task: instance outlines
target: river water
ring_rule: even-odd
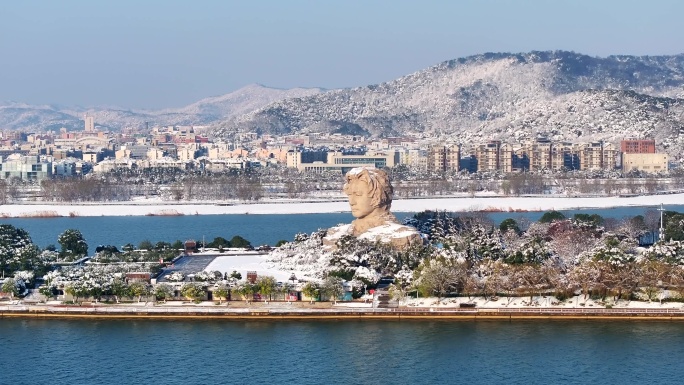
[[[1,219],[0,223],[7,223],[27,230],[36,244],[42,248],[50,244],[57,245],[57,238],[65,230],[71,228],[81,230],[92,252],[97,245],[114,245],[119,247],[127,243],[138,245],[142,240],[172,242],[176,240],[204,239],[208,242],[219,236],[229,239],[235,235],[239,235],[249,240],[255,246],[266,244],[273,245],[280,240],[291,241],[297,232],[310,233],[319,229],[329,228],[341,223],[349,223],[354,219],[350,213],[327,213],[323,214],[291,214],[247,215],[243,214],[188,216],[134,216],[55,218],[21,218]],[[606,218],[620,219],[643,214],[655,207],[617,207],[619,208],[563,211],[568,217],[576,213],[598,214]],[[497,223],[507,218],[537,220],[542,216],[542,212],[501,212],[486,214]],[[684,212],[684,206],[670,206],[665,209]],[[394,213],[401,220],[414,213]]]
[[[86,320],[82,321],[0,319],[0,385],[11,384],[202,384],[241,383],[260,384],[440,384],[680,384],[684,371],[679,358],[684,356],[684,323],[632,322],[554,322],[388,321],[292,321],[284,322],[198,321]],[[96,244],[135,244],[145,239],[171,241],[177,239],[243,236],[256,244],[272,244],[281,239],[291,240],[296,232],[310,232],[353,220],[350,214],[303,214],[299,215],[227,215],[171,217],[93,217],[38,219],[5,219],[0,222],[25,228],[39,245],[56,244],[57,236],[67,228],[80,228],[93,251]],[[644,214],[645,207],[580,211],[615,218]],[[523,216],[531,220],[537,220],[542,213],[496,213],[491,215],[495,221]],[[683,211],[682,206],[669,209]]]
[[[582,322],[546,321],[517,322],[450,321],[283,321],[279,322],[207,321],[168,322],[139,320],[83,321],[0,319],[0,384],[244,384],[604,384],[681,384],[684,373],[680,358],[684,355],[684,323],[586,321]]]

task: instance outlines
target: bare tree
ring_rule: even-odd
[[[577,185],[577,187],[578,191],[582,194],[588,194],[594,192],[593,187],[590,183],[589,180],[582,178],[584,179],[580,179]]]
[[[416,283],[423,293],[427,295],[433,294],[437,296],[438,300],[445,295],[456,289],[458,285],[462,280],[460,273],[463,270],[455,268],[453,262],[442,257],[424,261],[419,272],[419,276]]]
[[[627,178],[629,179],[625,179],[625,183],[624,184],[626,188],[631,194],[635,194],[639,192],[639,185],[635,179],[633,178]]]
[[[505,268],[504,263],[500,261],[495,261],[487,260],[482,263],[487,265],[487,273],[483,280],[483,286],[482,288],[485,298],[496,296],[503,288],[505,276]]]
[[[650,177],[645,181],[644,186],[644,190],[645,188],[646,192],[650,194],[655,193],[658,189],[658,183],[656,179],[652,177]]]
[[[604,180],[603,181],[603,186],[605,194],[609,196],[613,195],[615,192],[619,192],[619,190],[616,181],[612,179],[606,179]]]
[[[601,244],[601,240],[595,236],[593,232],[589,230],[571,228],[567,231],[561,232],[555,235],[550,243],[550,247],[561,262],[561,267],[565,270],[578,263],[583,254],[592,250]]]
[[[547,288],[547,282],[538,265],[532,264],[525,264],[516,269],[516,279],[518,283],[518,289],[522,294],[529,295],[530,299],[532,303],[534,294],[538,294],[541,295],[543,289]]]
[[[649,301],[658,300],[662,301],[664,292],[663,288],[664,282],[670,275],[671,267],[666,263],[656,260],[651,260],[645,259],[638,264],[636,271],[640,289]]]
[[[593,285],[596,284],[599,278],[599,272],[595,263],[588,259],[584,259],[577,265],[572,267],[567,274],[570,286],[572,286],[580,288],[585,300],[587,299],[590,289],[594,287]]]
[[[6,204],[8,200],[7,182],[4,179],[0,179],[0,204]]]
[[[652,209],[648,209],[644,214],[644,222],[648,230],[653,231],[655,231],[659,229],[660,225],[660,213],[657,211]]]

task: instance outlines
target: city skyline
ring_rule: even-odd
[[[0,48],[10,60],[0,62],[0,99],[29,103],[91,106],[114,105],[126,108],[150,109],[180,107],[206,97],[225,94],[253,83],[279,88],[306,87],[342,88],[381,83],[450,59],[487,52],[524,52],[534,50],[570,50],[594,56],[617,54],[650,55],[678,54],[684,51],[678,39],[677,17],[684,8],[684,4],[665,0],[646,4],[634,1],[574,2],[571,6],[544,1],[536,1],[519,4],[509,1],[422,2],[394,1],[330,3],[321,4],[302,1],[282,3],[271,1],[247,4],[209,1],[199,5],[173,1],[98,3],[73,0],[62,2],[3,3],[0,7]]]

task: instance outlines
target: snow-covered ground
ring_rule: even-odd
[[[534,296],[531,302],[529,297],[503,297],[493,300],[482,297],[461,297],[436,299],[436,297],[426,298],[408,298],[402,302],[402,306],[410,308],[459,308],[461,303],[475,303],[478,308],[582,308],[590,309],[595,308],[605,308],[606,303],[615,308],[683,309],[684,304],[680,302],[667,302],[661,303],[657,301],[630,301],[622,300],[615,302],[610,296],[604,303],[579,295],[564,301],[558,301],[554,296]],[[287,282],[293,272],[298,279],[314,279],[306,276],[306,272],[300,271],[286,271],[277,269],[273,264],[268,261],[268,256],[260,254],[251,254],[249,255],[241,255],[219,256],[206,267],[205,271],[219,271],[229,274],[234,271],[240,272],[244,278],[248,271],[256,271],[257,276],[273,276],[278,281]],[[366,302],[342,302],[335,306],[346,307],[371,307],[372,298],[369,294]]]
[[[229,204],[202,203],[192,204],[174,204],[157,201],[141,201],[111,204],[82,204],[66,205],[44,204],[0,205],[0,217],[115,216],[154,216],[236,214],[296,214],[350,212],[347,201],[305,202],[298,202],[290,200],[274,200],[267,203],[247,204],[243,203]],[[490,196],[460,197],[425,199],[395,199],[392,203],[392,210],[398,212],[420,212],[426,210],[442,210],[459,212],[468,211],[539,211],[590,208],[604,208],[628,206],[678,205],[684,203],[684,193],[677,194],[629,197],[583,197],[577,198],[558,195],[549,195],[530,197],[512,197]]]
[[[585,308],[589,309],[596,308],[605,308],[605,304],[609,304],[615,309],[625,308],[678,309],[684,308],[684,304],[680,302],[667,302],[661,303],[657,301],[634,301],[620,300],[615,303],[610,296],[603,305],[599,302],[580,295],[564,301],[559,301],[555,298],[551,296],[534,296],[531,303],[529,297],[500,297],[495,301],[489,300],[482,297],[475,297],[471,299],[466,297],[448,298],[443,298],[438,301],[437,297],[425,298],[410,298],[401,303],[409,308],[449,308],[460,307],[460,303],[476,303],[478,308]]]
[[[220,256],[215,258],[203,271],[220,271],[221,273],[230,275],[234,271],[239,272],[244,279],[248,271],[256,271],[257,276],[273,276],[277,281],[284,282],[288,281],[293,272],[297,278],[303,278],[305,273],[298,271],[284,271],[276,269],[268,261],[266,255],[232,255],[228,256]]]
[[[441,298],[439,302],[436,297],[422,298],[410,298],[406,301],[402,301],[401,307],[420,310],[428,309],[439,310],[445,310],[459,308],[461,303],[476,303],[478,309],[497,309],[501,308],[514,309],[604,309],[605,305],[590,299],[585,300],[583,295],[580,295],[559,303],[554,297],[533,297],[533,305],[529,305],[529,297],[513,297],[509,299],[505,297],[501,297],[496,301],[487,300],[482,297],[476,297],[471,300],[465,297],[451,298]],[[679,310],[684,308],[684,303],[678,302],[670,302],[660,303],[656,301],[631,301],[621,300],[616,303],[610,299],[606,302],[612,305],[612,309],[650,309],[657,310],[674,309]],[[367,294],[366,298],[351,302],[338,302],[329,305],[334,308],[373,308],[372,296]],[[183,306],[189,306],[187,302],[177,301],[171,301],[163,304],[147,302],[124,303],[117,305],[126,307],[153,306],[159,307],[168,306],[178,307]],[[203,306],[216,307],[214,301],[206,301],[196,306]],[[48,301],[46,305],[61,305],[63,301]],[[9,305],[21,305],[21,300],[5,303]],[[278,302],[273,302],[270,307],[282,306]],[[304,300],[301,304],[305,306],[308,302]],[[319,303],[318,308],[325,308]],[[231,308],[236,308],[240,305],[235,305]],[[260,302],[260,307],[264,307]]]

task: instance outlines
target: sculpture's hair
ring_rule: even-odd
[[[350,192],[349,189],[353,183],[365,182],[370,188],[370,194],[372,198],[372,203],[373,207],[385,207],[389,212],[393,196],[393,188],[390,182],[388,174],[381,169],[365,167],[357,167],[348,172],[345,177],[345,182],[343,190],[348,196]]]

